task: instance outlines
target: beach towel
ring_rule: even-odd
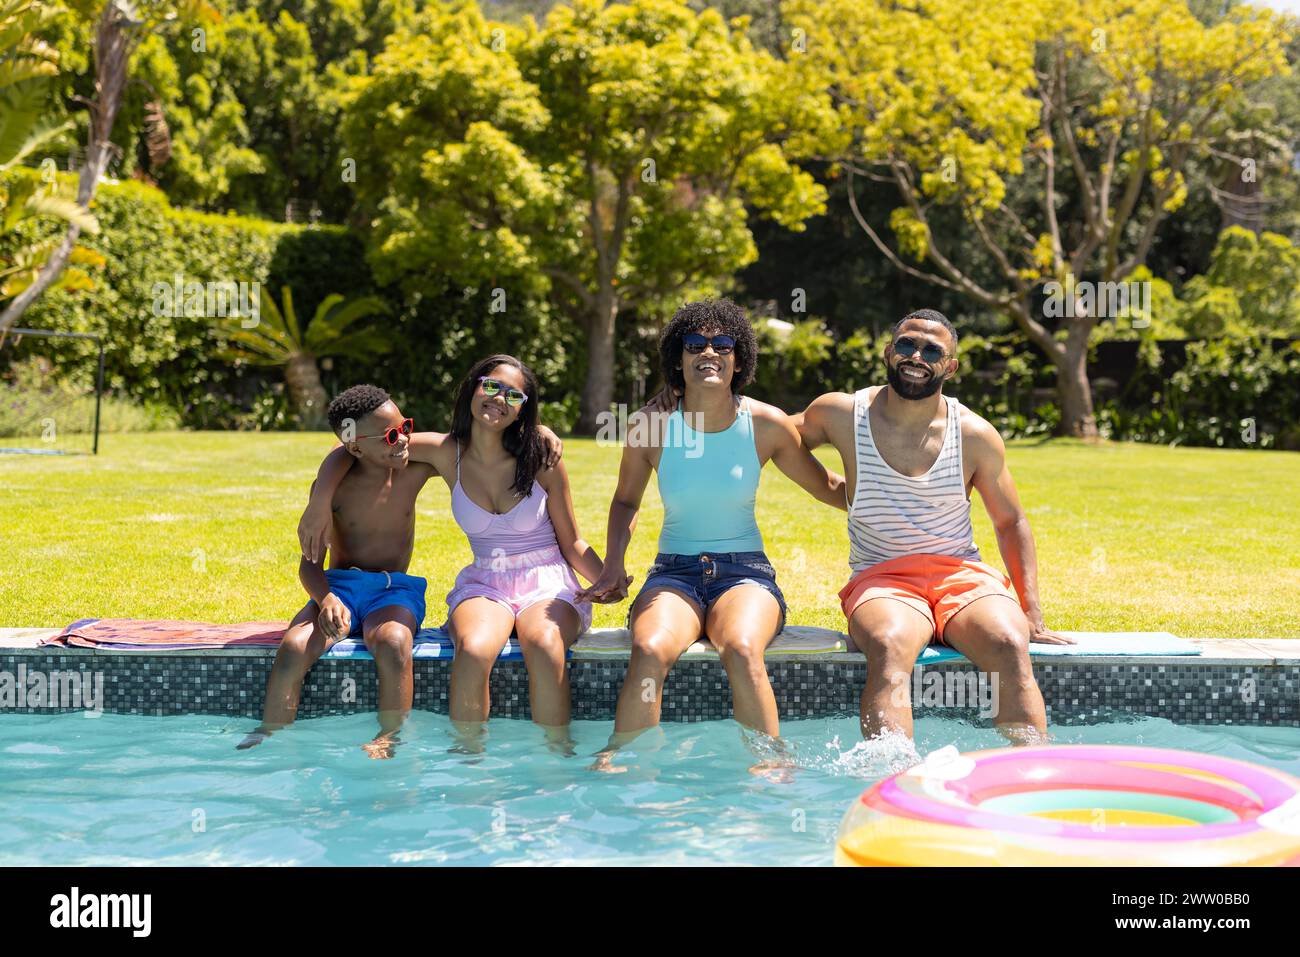
[[[247,647],[277,648],[287,623],[278,622],[249,622],[225,625],[175,620],[87,619],[76,621],[56,635],[42,639],[39,644],[112,650],[184,651]],[[1202,654],[1200,649],[1191,642],[1166,632],[1121,632],[1117,633],[1061,632],[1076,639],[1076,645],[1030,644],[1032,656],[1106,656],[1137,657]],[[856,653],[844,634],[830,629],[798,625],[788,627],[768,646],[767,655],[814,657],[829,654]],[[631,634],[626,628],[597,628],[584,633],[572,648],[583,657],[626,657],[631,651]],[[442,629],[424,628],[415,636],[413,658],[450,659],[455,651],[449,635]],[[372,658],[360,637],[339,640],[324,657],[366,659]],[[924,649],[918,661],[922,664],[934,664],[962,657],[956,650],[933,644]],[[717,657],[717,650],[705,639],[692,644],[682,657]],[[503,648],[499,660],[522,660],[518,640],[512,636]]]
[[[274,647],[278,645],[286,626],[286,622],[248,622],[233,624],[216,624],[178,620],[150,620],[85,618],[70,624],[60,633],[41,642],[42,646],[50,645],[119,650],[195,650],[238,647]]]
[[[40,646],[62,646],[124,651],[187,651],[250,647],[277,648],[288,622],[248,622],[232,624],[217,624],[178,620],[88,619],[77,620],[57,634],[40,640]],[[425,628],[416,635],[413,648],[414,658],[451,658],[454,650],[450,636],[442,629]],[[368,659],[372,657],[360,636],[337,641],[323,657]],[[504,660],[523,659],[517,640],[511,637],[499,657]]]

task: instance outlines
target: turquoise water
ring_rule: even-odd
[[[304,721],[248,752],[234,749],[255,721],[210,716],[0,715],[0,864],[474,864],[828,864],[841,815],[867,784],[917,761],[905,739],[861,742],[855,718],[786,721],[782,730],[796,765],[785,782],[749,774],[754,758],[734,722],[670,723],[642,738],[614,762],[627,770],[612,775],[588,770],[591,755],[604,744],[612,722],[575,722],[578,756],[566,757],[545,748],[540,731],[525,721],[495,720],[483,755],[451,754],[448,718],[424,712],[413,714],[393,760],[373,761],[359,747],[376,732],[372,714]],[[1182,748],[1252,761],[1300,775],[1300,728],[1179,727],[1158,718],[1054,730],[1057,742],[1129,744]],[[998,733],[954,720],[926,717],[917,723],[917,748],[922,755],[951,743],[963,750],[1002,746]]]

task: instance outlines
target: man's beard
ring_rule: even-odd
[[[939,391],[943,383],[943,378],[935,373],[933,369],[929,369],[930,378],[920,381],[907,379],[902,376],[901,371],[902,363],[895,365],[887,365],[887,383],[900,398],[911,400],[921,400],[932,396]]]

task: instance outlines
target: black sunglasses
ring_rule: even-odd
[[[728,355],[734,350],[735,342],[733,337],[725,335],[719,335],[709,338],[697,333],[688,333],[683,335],[682,340],[684,349],[691,354],[701,354],[707,345],[711,345],[717,355]]]
[[[894,342],[894,352],[902,358],[909,358],[915,355],[919,349],[923,361],[929,364],[933,364],[946,357],[946,352],[940,345],[929,343],[919,346],[915,339],[908,337],[902,337]]]

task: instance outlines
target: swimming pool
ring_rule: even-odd
[[[576,757],[548,751],[536,726],[521,720],[493,720],[484,755],[452,754],[447,716],[415,711],[394,760],[373,762],[359,748],[377,728],[372,714],[308,719],[251,751],[234,750],[253,721],[202,714],[161,718],[83,713],[0,715],[0,864],[39,865],[201,864],[425,865],[694,864],[829,865],[840,818],[866,785],[917,760],[905,739],[861,742],[855,717],[791,720],[781,726],[797,767],[785,783],[751,775],[754,759],[734,721],[665,723],[615,761],[628,770],[611,775],[586,770],[611,729],[609,721],[575,721]],[[1147,717],[1052,729],[1058,742],[1128,744],[1180,748],[1252,761],[1300,775],[1300,730],[1295,728],[1193,726]],[[964,750],[1003,746],[997,732],[950,718],[922,716],[916,722],[917,749],[923,755],[951,743]]]

